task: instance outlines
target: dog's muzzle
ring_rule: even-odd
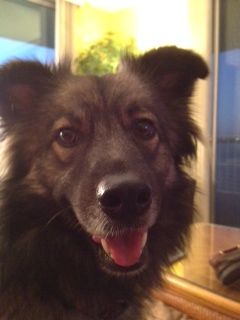
[[[93,235],[93,240],[97,243],[101,244],[103,249],[115,264],[122,267],[131,267],[138,264],[147,240],[147,235],[148,231],[145,222],[141,225],[139,222],[144,215],[146,215],[152,201],[152,190],[150,184],[133,174],[122,174],[106,175],[99,183],[97,187],[96,194],[99,204],[103,212],[113,221],[114,221],[126,227],[115,233],[104,236]]]

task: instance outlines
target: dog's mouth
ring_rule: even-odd
[[[118,234],[105,237],[103,237],[96,235],[92,236],[93,241],[102,246],[102,248],[109,258],[113,261],[116,266],[127,269],[132,267],[138,265],[141,259],[142,253],[146,245],[147,239],[147,229],[141,230],[132,230]]]

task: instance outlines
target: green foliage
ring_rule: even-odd
[[[130,38],[127,42],[123,44],[116,40],[116,36],[112,33],[107,33],[103,38],[92,43],[85,47],[78,55],[75,61],[75,69],[77,74],[93,74],[102,75],[108,73],[114,72],[118,65],[120,56],[122,52],[126,51],[137,52],[137,51],[134,39]]]

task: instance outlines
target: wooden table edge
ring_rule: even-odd
[[[240,303],[236,302],[225,297],[214,293],[209,290],[202,288],[176,276],[167,273],[165,276],[165,289],[173,293],[175,293],[184,298],[192,302],[207,308],[214,310],[223,314],[227,316],[232,317],[235,319],[240,319]],[[155,298],[159,299],[157,290],[153,294]]]

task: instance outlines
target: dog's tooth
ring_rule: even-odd
[[[101,241],[102,246],[104,250],[106,253],[107,254],[109,255],[110,253],[110,251],[107,243],[105,239],[102,238]]]
[[[148,233],[146,232],[145,232],[142,239],[142,248],[144,248],[146,244],[147,240]]]

